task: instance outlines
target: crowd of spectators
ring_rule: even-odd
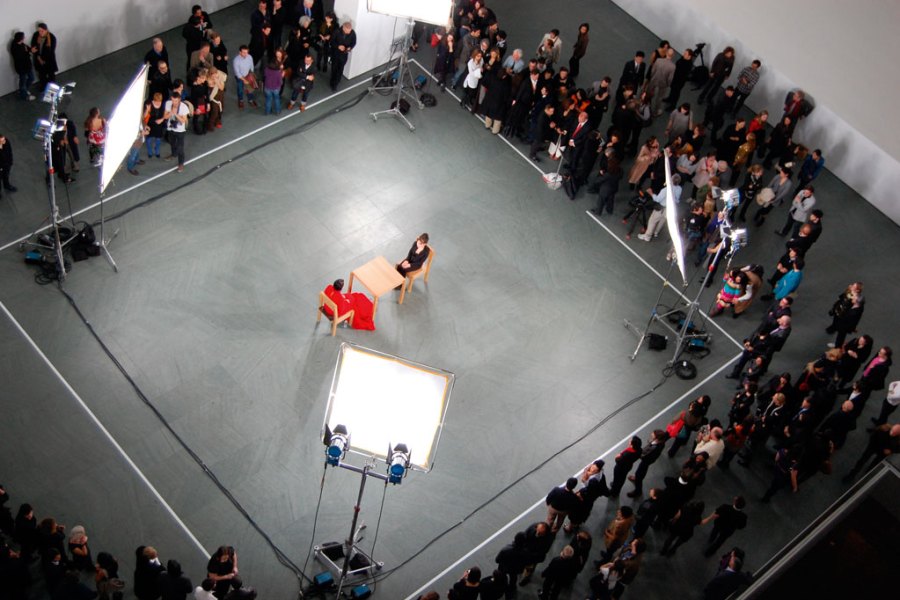
[[[825,352],[811,351],[809,362],[770,376],[768,369],[791,335],[794,302],[806,267],[822,261],[810,250],[822,234],[824,212],[817,208],[813,184],[824,168],[823,151],[800,144],[797,126],[814,107],[801,89],[789,90],[774,129],[769,127],[766,109],[748,119],[739,113],[764,72],[762,62],[754,58],[728,83],[739,57],[730,45],[716,55],[707,73],[696,69],[694,49],[675,50],[665,39],[649,55],[638,49],[619,74],[586,79],[581,64],[589,49],[590,23],[581,23],[567,45],[559,29],[550,29],[529,52],[509,46],[497,14],[481,0],[457,0],[447,27],[415,27],[412,48],[417,51],[424,35],[434,51],[433,71],[441,90],[462,88],[460,106],[483,117],[489,132],[520,140],[532,161],[563,161],[566,194],[574,201],[582,191],[598,195],[594,215],[615,214],[621,180],[627,176],[631,199],[622,219],[646,243],[660,237],[668,200],[674,201],[695,266],[706,261],[706,286],[722,281],[710,314],[740,317],[755,300],[771,301],[728,376],[738,384],[734,397],[715,403],[705,394],[690,402],[667,427],[633,439],[615,457],[609,486],[599,459],[547,495],[547,518],[521,531],[496,556],[496,569],[485,578],[477,565],[469,568],[447,594],[451,599],[515,597],[517,587],[529,584],[542,562],[540,598],[554,598],[587,567],[591,598],[619,598],[638,575],[646,551],[669,556],[712,522],[703,553],[709,557],[747,523],[743,494],[708,511],[700,491],[735,459],[744,469],[763,459],[772,482],[759,502],[766,503],[784,488],[794,491],[820,473],[830,474],[833,454],[844,446],[872,394],[885,389],[892,360],[891,348],[857,332],[865,307],[862,283],[854,282],[835,301],[826,332],[837,337]],[[282,112],[282,96],[289,90],[288,109],[304,110],[318,76],[328,73],[331,90],[336,90],[357,37],[352,25],[324,11],[320,0],[262,0],[250,16],[249,40],[232,57],[203,7],[195,4],[181,34],[185,38],[184,79],[174,78],[169,50],[156,37],[147,53],[149,84],[143,131],[128,162],[129,172],[159,155],[162,139],[167,139],[180,172],[185,166],[185,134],[202,135],[222,129],[233,77],[235,110],[257,109],[256,92],[262,88],[265,114]],[[0,526],[5,536],[1,554],[3,583],[11,598],[25,598],[38,570],[53,598],[111,598],[125,589],[114,558],[102,551],[93,559],[84,527],[75,526],[69,534],[50,517],[38,521],[31,506],[23,503],[14,519],[6,508]],[[234,550],[223,546],[212,557],[203,583],[195,589],[175,559],[163,565],[154,547],[139,546],[133,584],[137,598],[236,598],[243,594]],[[769,278],[757,263],[716,273],[732,242],[721,224],[746,221],[748,208],[757,205],[751,223],[760,228],[769,213],[788,203],[778,235],[789,238]],[[35,71],[42,85],[56,77],[56,38],[42,22],[27,45],[24,32],[15,33],[11,46],[22,100],[30,100]],[[845,481],[900,448],[900,425],[887,422],[900,400],[900,384],[894,382],[887,393],[863,451]],[[591,561],[592,537],[585,525],[597,499],[615,503],[628,480],[634,485],[626,496],[640,501],[635,508],[621,504],[605,527],[599,560]],[[720,557],[717,573],[705,588],[706,598],[723,598],[749,577],[743,573],[744,551],[736,547]],[[79,168],[78,133],[72,123],[54,138],[53,163],[66,183]],[[83,126],[91,163],[99,167],[106,119],[95,107]],[[668,463],[644,496],[643,483],[668,446]],[[663,136],[642,134],[661,116],[666,124]],[[560,530],[571,539],[547,561]],[[726,203],[722,188],[736,187],[740,194],[738,203]],[[701,91],[694,105],[684,99],[689,82]],[[83,582],[79,572],[93,572],[94,590]],[[672,462],[685,445],[691,447],[687,460]],[[666,162],[674,174],[669,185],[664,176]]]

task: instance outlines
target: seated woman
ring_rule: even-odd
[[[371,330],[375,329],[373,318],[373,304],[364,293],[349,293],[345,294],[341,292],[344,282],[341,278],[324,289],[325,295],[335,303],[339,316],[343,315],[351,310],[355,311],[351,324],[354,329]],[[333,316],[327,306],[323,308],[328,315]]]
[[[429,241],[429,237],[427,233],[422,233],[415,241],[405,259],[396,265],[396,270],[402,275],[406,276],[407,273],[421,269],[428,257],[430,251],[427,245]]]

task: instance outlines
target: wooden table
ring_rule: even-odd
[[[385,293],[403,284],[405,278],[383,256],[379,256],[350,272],[348,292],[352,292],[354,280],[357,279],[374,296],[373,307],[373,321],[377,310],[379,297]]]

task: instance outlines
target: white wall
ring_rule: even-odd
[[[900,55],[900,39],[893,30],[900,21],[900,3],[896,0],[862,0],[854,3],[841,0],[756,0],[745,3],[717,0],[614,0],[620,7],[661,38],[668,39],[677,48],[692,47],[699,41],[707,42],[707,64],[725,45],[735,46],[737,57],[734,75],[756,57],[763,62],[763,75],[746,105],[757,110],[765,108],[778,118],[786,91],[797,86],[804,89],[816,100],[816,110],[798,127],[797,139],[811,147],[821,147],[826,158],[826,167],[895,222],[900,224],[900,129],[896,101],[900,87],[895,59]]]
[[[236,4],[241,0],[60,0],[0,0],[0,13],[3,25],[4,68],[0,68],[0,95],[17,90],[18,83],[8,51],[8,43],[16,30],[26,32],[26,43],[30,40],[38,22],[45,22],[51,32],[57,36],[57,59],[61,72],[188,22],[192,4],[200,4],[209,13]]]

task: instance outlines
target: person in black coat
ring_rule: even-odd
[[[546,504],[548,508],[547,524],[551,526],[551,532],[556,533],[562,525],[566,517],[571,510],[575,508],[580,500],[576,495],[574,491],[578,484],[578,480],[574,477],[570,477],[566,482],[564,486],[555,486],[548,494],[546,498]]]
[[[203,21],[201,17],[196,15],[192,15],[182,29],[182,36],[185,41],[186,62],[185,71],[186,75],[190,73],[190,58],[193,52],[198,51],[205,40],[203,28]]]
[[[670,112],[674,110],[678,103],[682,89],[686,83],[693,68],[694,60],[693,50],[686,48],[676,63],[674,72],[667,97],[664,101],[667,106],[666,110]]]
[[[30,94],[29,88],[34,81],[34,74],[32,66],[31,53],[30,47],[25,42],[25,32],[17,31],[14,36],[9,48],[13,61],[14,69],[18,76],[19,92],[20,99],[25,100],[34,100],[34,96]]]
[[[575,556],[574,548],[570,545],[566,545],[558,556],[552,559],[548,565],[542,572],[543,584],[538,596],[542,600],[556,600],[564,587],[572,583],[580,571],[579,561]]]
[[[145,54],[143,62],[149,65],[148,72],[148,79],[151,81],[158,72],[158,66],[160,61],[164,62],[168,65],[169,61],[168,52],[161,38],[155,37],[152,41],[152,48]]]
[[[724,556],[718,572],[703,589],[703,600],[725,600],[738,590],[752,581],[752,575],[742,572],[744,552],[737,548]]]
[[[607,170],[601,172],[590,189],[596,189],[598,196],[596,207],[589,210],[595,215],[600,216],[605,208],[608,214],[613,214],[615,197],[619,189],[620,183],[624,173],[618,160],[612,159],[607,162]]]
[[[642,442],[638,436],[633,436],[628,447],[621,452],[616,456],[615,461],[613,480],[610,489],[610,498],[616,498],[624,484],[631,469],[641,458]]]
[[[568,522],[564,529],[565,533],[570,533],[586,521],[590,514],[597,499],[609,495],[609,490],[603,470],[605,462],[601,459],[597,459],[585,468],[581,476],[583,484],[576,494],[580,500],[568,513]]]
[[[848,340],[841,347],[844,352],[839,361],[836,373],[839,389],[852,382],[861,365],[866,362],[872,350],[873,341],[870,335],[863,335],[862,336]]]
[[[332,40],[332,67],[330,85],[332,90],[336,91],[343,75],[343,71],[350,53],[356,45],[357,41],[356,32],[354,31],[350,22],[346,21],[342,25],[334,34]]]
[[[529,158],[536,162],[541,162],[538,153],[543,151],[548,142],[556,142],[558,135],[558,128],[554,117],[556,109],[555,105],[551,103],[547,103],[539,115],[536,122],[533,138],[529,151]]]
[[[42,88],[49,82],[55,81],[55,75],[58,70],[56,55],[57,40],[55,35],[49,32],[46,23],[38,23],[37,30],[33,35],[31,41],[31,50],[35,68]]]
[[[518,585],[525,585],[529,582],[537,564],[543,562],[552,545],[555,540],[555,534],[551,532],[550,526],[544,521],[532,524],[525,531],[524,551],[527,557],[527,563],[523,571],[523,576]]]
[[[735,51],[730,45],[721,52],[715,56],[709,71],[710,77],[700,94],[697,103],[702,104],[707,97],[712,97],[719,89],[723,83],[731,74],[735,60]]]
[[[449,590],[447,596],[448,600],[477,600],[479,596],[481,577],[481,571],[479,567],[473,566],[465,571],[461,579],[454,583],[453,587]]]
[[[879,349],[877,355],[869,361],[863,370],[862,376],[860,380],[860,386],[864,393],[869,394],[873,391],[878,391],[884,389],[885,385],[885,381],[892,364],[892,349],[886,345]]]
[[[865,299],[862,293],[862,283],[856,282],[849,285],[845,291],[840,295],[828,313],[833,319],[831,325],[826,329],[826,333],[837,334],[834,343],[834,347],[842,347],[847,334],[854,332],[865,310]]]
[[[515,597],[518,576],[523,573],[526,567],[531,561],[531,556],[528,552],[526,543],[527,539],[526,532],[523,531],[516,534],[512,543],[504,546],[496,556],[495,561],[498,566],[498,570],[507,577],[507,597]]]
[[[190,580],[183,573],[182,567],[178,561],[174,560],[168,560],[166,570],[159,573],[158,579],[158,583],[161,596],[161,600],[185,600],[188,595],[194,590]]]
[[[743,510],[746,505],[746,500],[741,496],[735,496],[731,504],[720,504],[714,512],[702,520],[701,525],[705,525],[713,520],[713,528],[709,537],[704,554],[710,558],[721,546],[725,541],[739,529],[746,527],[747,517]]]
[[[725,116],[733,111],[736,100],[734,86],[728,86],[718,91],[714,100],[710,103],[705,111],[703,125],[708,127],[710,138],[713,143],[717,143],[717,132],[724,124]]]
[[[17,188],[10,183],[10,174],[13,163],[13,154],[11,144],[8,138],[4,135],[0,133],[0,181],[4,190],[11,192],[17,191]],[[2,197],[2,192],[0,192],[0,197]]]
[[[273,39],[271,35],[271,25],[265,21],[259,29],[255,29],[251,36],[251,40],[249,44],[249,52],[254,62],[254,68],[258,70],[260,69],[264,60],[273,56],[274,50]]]
[[[618,90],[623,89],[627,85],[631,85],[634,89],[638,89],[643,83],[645,78],[647,65],[644,60],[645,56],[644,51],[637,51],[633,60],[631,60],[625,63],[622,74],[618,83]]]
[[[161,572],[165,570],[159,561],[157,551],[152,546],[140,546],[135,550],[136,558],[136,562],[134,574],[134,594],[140,600],[157,600],[160,596],[160,587],[159,576]]]
[[[490,75],[482,79],[482,84],[487,88],[480,109],[485,118],[485,127],[490,129],[494,135],[499,134],[509,106],[511,93],[511,80],[507,72],[498,65],[489,70]]]
[[[480,582],[479,588],[479,596],[480,600],[500,600],[505,597],[507,589],[509,585],[509,577],[499,569],[495,569],[491,575],[483,578]],[[515,580],[512,584],[515,585]]]
[[[642,483],[651,465],[656,462],[661,455],[664,449],[669,436],[665,430],[657,429],[652,432],[649,442],[642,450],[638,467],[633,475],[628,476],[628,479],[634,483],[634,490],[626,495],[631,498],[638,498],[642,493]]]

